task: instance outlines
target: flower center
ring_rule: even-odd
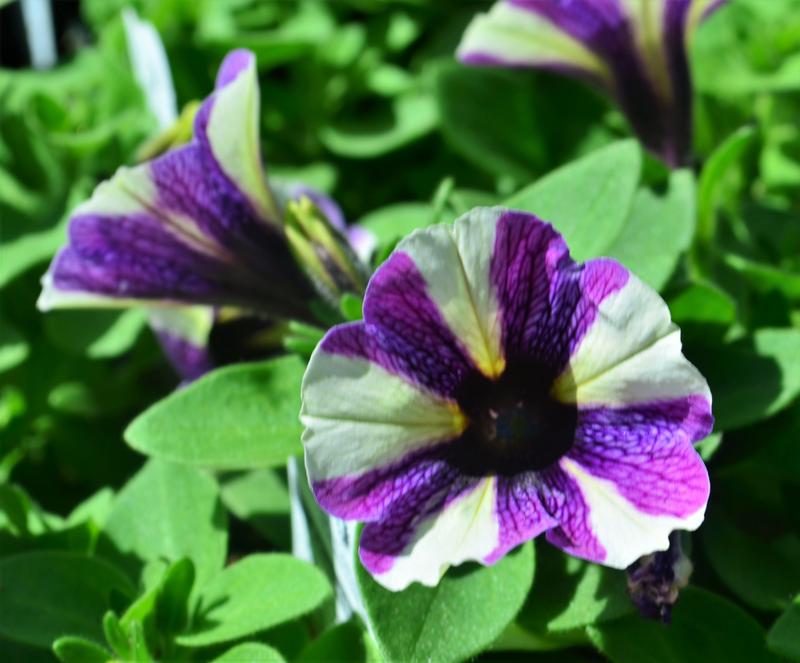
[[[508,476],[528,471],[544,469],[562,457],[573,445],[577,412],[575,406],[556,401],[549,393],[556,375],[546,367],[536,362],[510,362],[503,374],[494,381],[475,370],[461,384],[456,395],[459,406],[470,422],[461,438],[449,446],[448,461],[469,475],[484,476],[495,474]]]

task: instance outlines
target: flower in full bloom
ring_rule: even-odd
[[[712,429],[711,396],[705,379],[681,353],[680,333],[660,296],[614,260],[600,258],[576,265],[559,233],[530,214],[498,208],[477,208],[451,225],[432,226],[409,235],[372,277],[366,290],[363,321],[332,327],[313,353],[303,384],[303,438],[309,481],[319,504],[333,516],[366,522],[360,541],[360,560],[381,584],[396,591],[415,581],[434,586],[448,567],[471,559],[491,565],[518,544],[545,532],[548,541],[576,556],[621,569],[650,552],[666,549],[672,530],[695,530],[702,522],[709,493],[708,473],[692,444]]]
[[[43,290],[38,303],[41,309],[87,306],[124,307],[147,306],[150,320],[167,354],[185,378],[197,377],[214,363],[207,350],[208,337],[222,307],[269,319],[287,318],[313,322],[312,303],[318,294],[305,266],[298,263],[286,237],[285,210],[291,200],[303,200],[316,212],[317,225],[325,230],[326,250],[334,249],[339,262],[353,261],[345,271],[338,265],[336,287],[357,292],[364,288],[361,281],[348,282],[341,274],[362,276],[361,267],[346,239],[343,215],[334,201],[302,184],[275,185],[266,180],[259,143],[259,93],[255,57],[250,51],[238,50],[227,55],[218,72],[215,90],[196,110],[193,140],[139,166],[120,168],[110,180],[99,185],[89,200],[70,215],[68,244],[57,254],[43,280]],[[314,266],[323,269],[319,259]]]
[[[643,144],[672,168],[687,165],[691,159],[692,123],[692,95],[687,45],[699,23],[727,0],[499,0],[488,13],[476,16],[465,32],[456,55],[466,64],[543,68],[562,72],[586,81],[615,99]]]

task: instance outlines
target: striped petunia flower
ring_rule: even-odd
[[[702,522],[709,493],[708,473],[693,445],[712,429],[711,397],[705,378],[682,356],[680,334],[660,296],[614,260],[600,258],[576,265],[559,233],[530,214],[498,208],[477,208],[454,223],[420,230],[403,240],[371,279],[366,292],[363,321],[332,327],[313,353],[304,381],[301,417],[308,479],[318,502],[330,515],[366,522],[360,541],[360,560],[381,584],[396,591],[415,581],[434,586],[448,567],[471,559],[490,565],[517,545],[544,532],[551,543],[576,556],[623,569],[643,555],[666,548],[672,530],[695,530]]]
[[[457,50],[457,57],[466,64],[540,68],[559,71],[586,81],[615,99],[641,142],[668,165],[676,168],[689,164],[692,156],[692,94],[687,45],[698,25],[727,0],[499,0],[487,13],[476,16],[468,27]]]
[[[68,244],[56,255],[43,279],[43,289],[38,304],[41,309],[88,306],[121,307],[141,306],[147,308],[150,321],[168,357],[184,378],[193,379],[216,364],[207,346],[221,309],[226,309],[225,317],[284,318],[314,322],[313,303],[317,296],[313,271],[337,267],[337,259],[348,269],[337,268],[336,288],[361,292],[368,275],[345,238],[346,230],[343,214],[333,200],[300,183],[268,183],[260,150],[260,95],[254,54],[243,49],[231,52],[224,60],[217,75],[215,90],[196,110],[193,140],[139,166],[120,168],[110,180],[99,185],[91,197],[70,215]],[[286,237],[285,213],[292,200],[302,200],[317,213],[317,227],[324,229],[324,246],[313,237],[300,237],[316,261],[310,266],[299,263]],[[325,293],[334,298],[339,292],[329,286]],[[355,275],[353,282],[342,282],[348,275]]]

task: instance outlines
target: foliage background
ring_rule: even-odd
[[[663,662],[800,660],[800,163],[800,3],[796,0],[733,0],[699,30],[693,48],[697,169],[670,175],[629,140],[623,117],[603,99],[574,82],[543,73],[463,68],[451,56],[469,18],[488,3],[453,0],[307,0],[276,2],[249,0],[82,0],[77,22],[62,37],[63,62],[53,71],[0,70],[0,656],[6,661],[53,660],[52,643],[63,661],[108,660],[110,647],[125,660],[460,660],[480,653],[479,660]],[[556,223],[579,259],[603,254],[617,257],[661,291],[683,331],[686,355],[707,375],[715,397],[716,433],[700,445],[713,479],[707,522],[689,542],[696,571],[668,629],[634,615],[624,595],[624,575],[569,558],[542,543],[528,544],[493,569],[459,568],[434,591],[416,587],[396,596],[383,592],[359,572],[372,635],[357,618],[336,628],[323,533],[318,569],[290,558],[289,501],[283,464],[298,449],[297,389],[303,365],[296,357],[223,370],[151,409],[122,437],[131,420],[173,391],[176,384],[139,312],[71,311],[41,314],[35,309],[39,277],[64,236],[67,213],[156,131],[130,70],[119,11],[128,4],[157,26],[165,43],[181,104],[207,95],[223,54],[241,45],[256,51],[261,76],[264,153],[271,175],[298,177],[334,194],[350,220],[366,224],[381,238],[383,255],[411,228],[453,218],[474,205],[507,201]]]

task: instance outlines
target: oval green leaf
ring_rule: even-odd
[[[381,652],[389,662],[415,663],[425,661],[447,663],[465,660],[487,647],[499,636],[521,608],[533,580],[534,570],[534,553],[532,544],[527,543],[492,566],[466,565],[450,570],[435,588],[415,584],[401,592],[394,593],[377,584],[357,561],[357,578],[373,634]]]
[[[189,647],[198,647],[235,640],[294,619],[315,609],[331,596],[330,585],[321,571],[308,563],[285,554],[258,554],[249,556],[226,568],[201,589],[194,622],[190,632],[177,638],[179,644]]]
[[[147,455],[190,465],[220,469],[245,469],[282,465],[290,455],[301,453],[300,438],[302,431],[298,417],[300,406],[300,386],[304,370],[303,362],[294,355],[257,363],[237,365],[217,370],[155,404],[132,422],[125,433],[125,439],[136,450]]]
[[[0,612],[0,635],[21,642],[49,649],[54,640],[66,634],[80,636],[99,641],[103,640],[102,618],[109,606],[112,592],[118,592],[130,598],[135,594],[135,588],[128,577],[115,567],[105,561],[73,553],[52,551],[38,551],[16,555],[0,560],[0,585],[2,593],[2,608]]]
[[[673,611],[672,622],[669,626],[634,615],[587,628],[593,643],[614,663],[708,663],[713,660],[728,663],[777,663],[777,659],[766,650],[764,632],[757,621],[734,604],[718,596],[696,588],[689,588],[683,592]]]
[[[608,146],[555,170],[505,201],[507,207],[533,213],[554,226],[564,237],[573,258],[579,261],[605,255],[614,240],[622,230],[629,213],[641,172],[641,152],[636,141],[626,140]]]

